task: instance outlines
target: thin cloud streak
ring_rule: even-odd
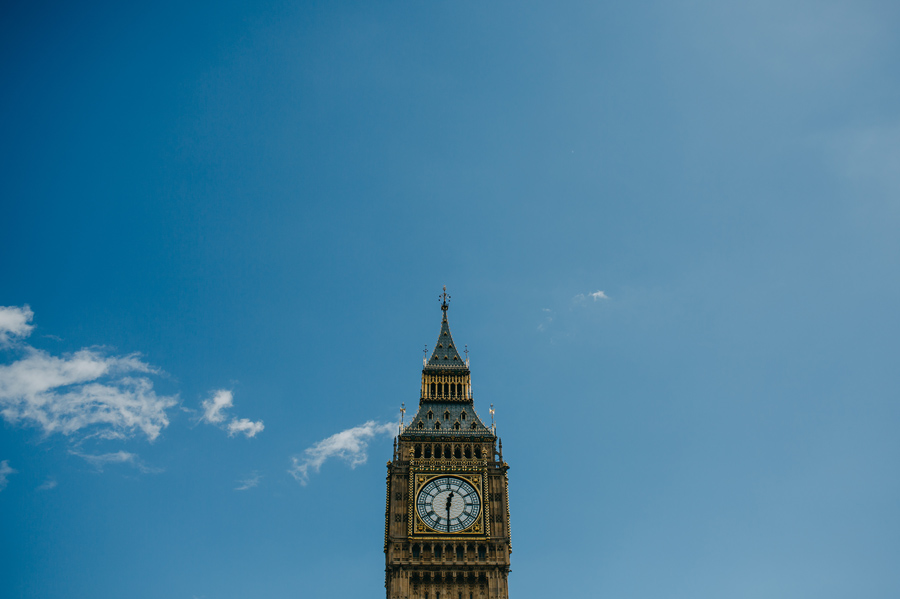
[[[288,471],[302,486],[308,484],[310,472],[319,472],[323,464],[332,457],[345,461],[353,468],[366,462],[368,457],[367,450],[369,441],[379,434],[392,434],[395,430],[397,425],[390,423],[377,423],[373,421],[368,421],[364,424],[337,433],[318,442],[305,450],[302,456],[291,457],[292,465]]]
[[[595,302],[601,300],[608,300],[609,298],[604,291],[600,290],[590,293],[580,293],[574,296],[573,299],[576,303],[581,303],[585,302],[590,299]]]
[[[57,481],[52,478],[49,478],[35,489],[39,491],[44,491],[51,490],[57,487],[58,485]]]
[[[123,464],[131,466],[137,469],[143,473],[160,473],[163,469],[149,467],[142,462],[137,454],[121,451],[97,455],[91,454],[86,454],[75,451],[70,451],[70,453],[83,459],[93,466],[99,472],[103,472],[105,466],[112,464]]]
[[[258,473],[254,472],[251,476],[245,479],[237,481],[240,485],[234,489],[237,491],[243,491],[251,489],[257,487],[260,481],[261,477]]]

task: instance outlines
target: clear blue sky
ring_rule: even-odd
[[[894,599],[900,595],[900,77],[900,9],[895,2],[768,0],[752,2],[151,2],[5,3],[0,10],[0,452],[0,596],[12,598],[383,598],[384,469],[400,404],[416,404],[423,348],[438,337],[440,286],[449,286],[453,337],[470,348],[476,407],[483,418],[493,402],[510,472],[513,599],[555,596],[628,599]]]

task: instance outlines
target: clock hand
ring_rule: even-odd
[[[450,531],[450,514],[452,499],[454,495],[452,490],[447,499],[446,506],[447,514],[448,518],[448,534]]]

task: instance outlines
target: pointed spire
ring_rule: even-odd
[[[446,292],[446,286],[443,286],[443,293],[438,297],[441,301],[442,317],[441,327],[438,340],[431,356],[427,362],[426,368],[431,368],[435,367],[444,368],[458,368],[463,369],[467,368],[465,360],[463,360],[458,351],[451,335],[448,320],[449,301],[450,297]]]

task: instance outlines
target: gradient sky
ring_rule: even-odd
[[[0,331],[0,596],[12,598],[378,598],[383,596],[384,468],[401,402],[416,405],[423,349],[434,345],[440,325],[439,292],[447,284],[454,340],[469,347],[476,408],[484,419],[492,402],[510,471],[512,598],[893,599],[900,596],[900,76],[900,6],[893,2],[764,0],[750,3],[688,2],[23,2],[0,6]]]

